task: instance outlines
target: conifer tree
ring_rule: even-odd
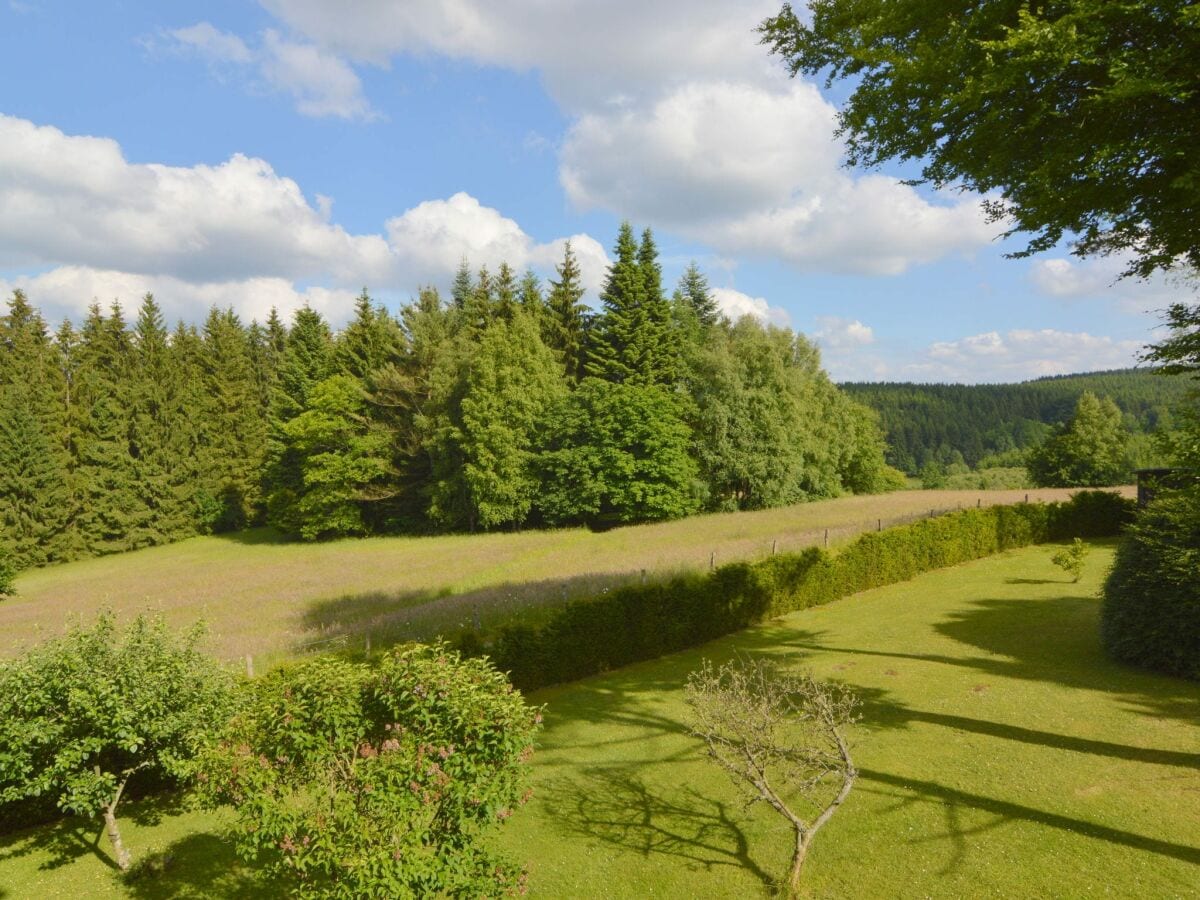
[[[703,326],[714,326],[720,319],[720,312],[713,294],[709,287],[707,279],[693,260],[689,265],[681,277],[674,296],[677,303],[688,303]]]
[[[546,305],[546,313],[543,323],[543,335],[546,343],[558,356],[568,377],[577,382],[583,378],[587,352],[585,326],[586,307],[582,301],[584,290],[581,282],[582,274],[569,240],[564,247],[563,261],[555,268],[559,279],[550,281],[551,288]]]
[[[647,227],[643,232],[638,249],[638,267],[642,275],[646,307],[644,345],[645,372],[642,379],[645,383],[672,384],[679,375],[679,347],[678,336],[672,327],[673,319],[671,305],[663,291],[661,267],[658,261],[658,253],[651,228]]]
[[[651,339],[646,306],[645,277],[639,264],[638,249],[630,223],[626,221],[621,225],[614,251],[614,262],[610,265],[601,299],[604,309],[597,321],[589,343],[585,373],[615,383],[650,381],[648,344]]]
[[[372,373],[389,364],[394,364],[403,352],[404,337],[399,324],[382,306],[375,306],[365,288],[356,301],[355,316],[337,338],[335,353],[337,368],[366,384]]]
[[[474,284],[468,260],[464,255],[461,261],[453,282],[451,293],[452,306],[460,310],[466,306],[474,291]]]
[[[539,279],[532,269],[527,268],[520,281],[518,289],[519,304],[528,317],[541,329],[545,313],[545,301]]]
[[[495,283],[495,310],[497,315],[506,321],[511,321],[516,312],[518,299],[518,286],[513,271],[507,262],[501,262]]]
[[[97,304],[92,304],[82,329],[76,391],[80,411],[78,472],[80,491],[79,532],[89,552],[98,554],[128,550],[131,530],[141,516],[139,508],[142,502],[136,488],[137,475],[130,451],[131,418],[132,346],[120,305],[114,302],[109,316],[105,317]]]

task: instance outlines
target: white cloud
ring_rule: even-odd
[[[565,237],[539,243],[510,219],[465,193],[420,204],[385,223],[385,233],[351,234],[331,220],[333,199],[320,195],[310,204],[297,182],[277,174],[267,162],[238,155],[216,166],[179,167],[128,163],[115,140],[73,135],[0,114],[0,271],[50,270],[8,286],[26,286],[39,303],[38,293],[66,311],[79,311],[95,298],[105,302],[118,297],[128,305],[150,290],[179,315],[190,319],[213,303],[231,305],[250,316],[261,316],[272,304],[288,310],[306,301],[321,309],[331,308],[365,284],[379,291],[412,292],[423,283],[447,284],[465,254],[473,267],[507,260],[517,270],[529,266],[546,275],[561,258]],[[603,246],[584,233],[571,237],[588,288],[598,288],[608,262]]]
[[[577,208],[602,208],[705,243],[720,253],[781,259],[805,270],[894,275],[950,254],[971,252],[991,242],[1000,229],[986,222],[975,199],[924,196],[895,179],[879,175],[853,177],[838,166],[842,148],[835,138],[835,110],[809,82],[788,79],[757,41],[756,25],[778,10],[778,1],[673,0],[548,3],[543,0],[515,0],[502,4],[465,0],[417,4],[364,0],[348,8],[315,0],[262,0],[265,7],[305,38],[355,61],[384,65],[393,55],[434,53],[484,64],[539,72],[548,90],[573,119],[560,151],[560,182]]]
[[[765,298],[754,297],[730,288],[713,288],[712,293],[721,313],[734,321],[748,315],[766,323],[784,326],[790,324],[790,317],[785,309],[771,306]]]
[[[232,65],[255,72],[262,83],[251,82],[251,87],[284,94],[291,97],[298,112],[311,117],[333,117],[358,120],[370,120],[379,116],[364,96],[360,77],[344,59],[312,43],[300,43],[287,39],[271,28],[260,35],[259,46],[252,48],[238,36],[221,31],[206,21],[194,25],[165,32],[163,36],[169,50],[194,54],[211,64]]]
[[[1037,291],[1045,296],[1067,300],[1083,298],[1115,300],[1122,308],[1131,313],[1140,313],[1165,307],[1171,303],[1193,299],[1200,288],[1200,283],[1172,276],[1157,275],[1148,280],[1120,277],[1127,267],[1127,260],[1120,257],[1092,257],[1086,260],[1059,258],[1038,259],[1032,262],[1029,271],[1029,280]]]
[[[664,86],[682,84],[697,78],[759,79],[777,66],[758,43],[755,27],[767,16],[779,11],[778,0],[654,0],[605,0],[601,2],[547,2],[543,0],[507,0],[503,3],[473,0],[416,3],[364,0],[351,4],[331,4],[323,0],[260,0],[265,7],[298,33],[351,59],[379,65],[395,55],[432,53],[518,70],[536,69],[557,101],[572,112],[652,96]]]
[[[818,328],[813,335],[824,347],[835,349],[854,348],[872,344],[875,340],[873,329],[858,320],[851,320],[835,316],[816,316]]]
[[[337,325],[351,316],[356,290],[313,287],[301,290],[285,278],[252,278],[236,281],[193,283],[169,276],[157,276],[73,266],[63,266],[35,276],[23,276],[8,280],[0,279],[0,296],[19,288],[25,291],[52,323],[63,317],[78,319],[93,301],[106,308],[114,301],[120,302],[128,318],[132,317],[145,294],[153,293],[169,322],[178,319],[195,321],[210,307],[233,308],[245,320],[264,321],[273,307],[285,318],[306,303]]]
[[[618,109],[584,114],[570,130],[562,154],[561,179],[568,195],[580,208],[600,207],[659,224],[727,253],[783,259],[802,269],[892,275],[952,253],[968,253],[990,242],[999,229],[987,223],[975,199],[931,202],[894,178],[875,174],[853,178],[838,165],[841,149],[835,140],[836,112],[811,85],[796,82],[768,87],[743,84],[706,83],[689,85],[662,98],[649,109]]]
[[[963,382],[1009,382],[1044,376],[1129,367],[1135,365],[1145,343],[1135,340],[1117,340],[1084,332],[1066,332],[1053,329],[1030,330],[1018,329],[1002,334],[994,331],[930,345],[920,361],[903,366],[900,371],[905,379]]]

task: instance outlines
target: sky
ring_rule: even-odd
[[[669,286],[693,259],[705,272],[724,311],[792,327],[816,340],[835,380],[996,382],[1133,365],[1179,288],[1167,281],[1120,281],[1121,259],[1078,260],[1065,247],[1022,261],[1004,257],[1024,245],[984,219],[977,196],[906,186],[911,170],[850,171],[835,133],[839,89],[792,77],[758,43],[755,25],[779,9],[779,0],[426,0],[281,0],[150,3],[0,0],[0,294],[21,287],[51,319],[78,318],[94,300],[132,308],[151,291],[172,320],[200,321],[212,305],[231,306],[247,320],[310,305],[341,325],[362,289],[395,311],[427,283],[446,288],[462,259],[494,269],[502,260],[550,278],[570,239],[595,305],[620,221],[654,229]]]

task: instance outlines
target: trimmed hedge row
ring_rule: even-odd
[[[468,631],[459,637],[458,646],[465,654],[487,654],[523,690],[565,682],[691,647],[789,612],[822,604],[868,589],[911,579],[919,574],[1035,543],[1079,537],[1116,536],[1133,517],[1134,503],[1112,492],[1081,492],[1065,503],[1000,506],[962,511],[862,536],[833,554],[816,547],[755,562],[727,564],[710,573],[682,574],[664,582],[626,586],[565,605],[539,625],[506,625],[489,634]]]

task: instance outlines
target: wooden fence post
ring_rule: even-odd
[[[253,660],[251,654],[247,654],[245,658],[246,668],[246,673],[247,677],[252,679],[254,676]]]
[[[715,570],[715,550],[710,555],[710,570]]]
[[[826,527],[824,535],[824,545],[827,550],[829,543],[829,531]]]
[[[773,539],[772,544],[771,554],[772,556],[776,555],[777,543],[777,539]]]

